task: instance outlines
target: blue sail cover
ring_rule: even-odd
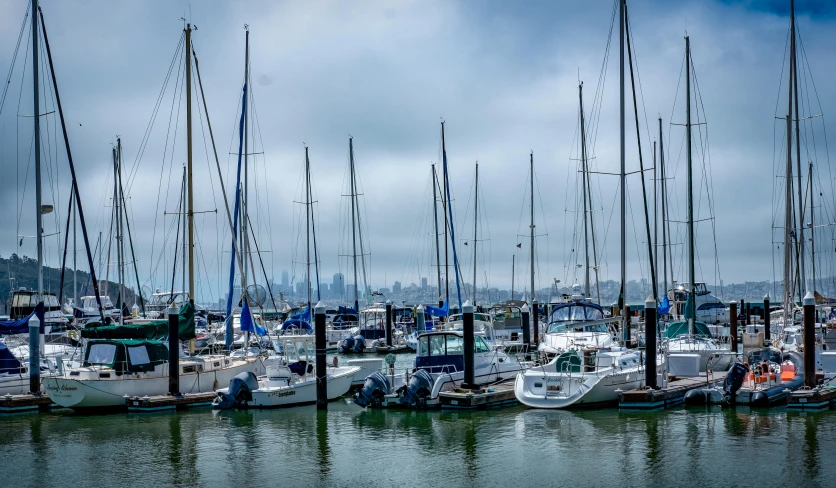
[[[297,320],[310,322],[311,317],[310,308],[306,306],[305,310],[299,313],[295,314],[290,317],[290,320]]]
[[[19,360],[15,357],[4,343],[0,342],[0,374],[8,373],[9,374],[19,374],[22,370],[22,365]]]
[[[288,319],[282,323],[279,329],[282,333],[287,331],[292,328],[295,327],[307,333],[313,333],[313,330],[309,322],[303,320],[295,319]]]
[[[242,310],[240,320],[240,328],[242,332],[247,332],[254,333],[260,336],[266,335],[266,329],[260,326],[254,321],[253,316],[246,300],[243,300]]]
[[[45,334],[44,306],[42,301],[35,308],[32,313],[25,317],[17,320],[0,321],[0,335],[24,334],[29,332],[29,322],[32,317],[36,315],[40,321],[40,334]]]
[[[658,310],[659,315],[668,315],[670,311],[671,307],[671,305],[667,295],[666,294],[663,298]]]
[[[425,313],[430,316],[437,317],[445,317],[449,314],[449,310],[448,303],[445,302],[444,306],[441,308],[430,306],[429,305],[425,307]]]

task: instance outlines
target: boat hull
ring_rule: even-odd
[[[252,401],[246,402],[249,408],[276,408],[289,407],[316,403],[317,399],[316,384],[316,378],[288,386],[264,388],[252,391]],[[329,401],[335,400],[349,392],[355,373],[360,369],[356,367],[341,367],[336,374],[327,374],[327,397]]]
[[[603,406],[617,403],[619,391],[638,389],[644,386],[644,371],[637,368],[632,368],[603,374],[599,372],[566,374],[543,372],[534,368],[517,374],[514,390],[517,401],[529,407],[547,409],[559,409]]]

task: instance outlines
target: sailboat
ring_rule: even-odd
[[[125,408],[125,396],[147,396],[178,393],[169,391],[168,343],[146,338],[168,335],[167,320],[85,328],[81,335],[87,339],[81,366],[65,370],[62,375],[44,380],[45,388],[53,401],[62,406],[76,409]],[[180,393],[211,392],[240,373],[265,371],[259,357],[236,358],[216,355],[188,356],[181,350],[179,363]],[[179,309],[179,340],[189,342],[195,338],[194,311],[194,251],[192,191],[191,101],[192,49],[191,36],[193,28],[187,23],[184,30],[186,76],[185,80],[187,104],[187,188],[188,262],[189,300]],[[177,307],[169,307],[168,314],[174,313]],[[246,105],[246,79],[243,98]]]
[[[644,385],[645,372],[639,352],[619,346],[598,347],[592,344],[580,344],[556,355],[548,363],[520,372],[516,378],[514,388],[515,396],[520,403],[533,408],[556,409],[584,407],[612,404],[618,401],[618,392],[640,388]],[[626,0],[620,0],[618,12],[620,16],[620,47],[621,163],[620,180],[621,212],[621,276],[622,288],[620,301],[624,301],[626,280],[626,186],[625,137],[624,48],[626,43],[630,61],[631,77],[633,68],[631,47],[627,19]],[[629,316],[623,307],[620,327],[624,334],[624,344],[629,340]],[[652,264],[653,260],[650,251],[651,271],[655,290],[655,277]],[[586,320],[587,307],[577,307]],[[635,110],[635,87],[633,85],[633,104]],[[567,321],[567,331],[573,327],[571,321]],[[576,312],[573,306],[564,313]],[[640,165],[642,160],[640,151],[639,156]],[[638,146],[641,152],[640,140]],[[556,313],[562,313],[559,308]],[[598,311],[592,308],[593,313]]]

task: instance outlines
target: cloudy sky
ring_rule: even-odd
[[[113,186],[111,150],[118,134],[122,139],[126,191],[141,282],[153,288],[170,286],[176,220],[177,202],[186,155],[182,56],[175,58],[186,17],[198,28],[192,35],[224,177],[232,188],[244,63],[244,24],[249,25],[253,113],[250,135],[250,213],[268,275],[278,281],[284,268],[298,281],[305,274],[304,204],[304,144],[309,145],[319,257],[324,282],[338,269],[351,275],[343,254],[351,254],[345,193],[349,134],[354,140],[371,287],[416,282],[424,275],[434,282],[431,212],[430,164],[441,162],[440,120],[444,119],[457,249],[466,280],[472,280],[474,162],[478,160],[480,173],[477,283],[510,287],[512,254],[517,253],[517,283],[527,282],[529,197],[528,156],[534,152],[537,286],[578,281],[583,228],[578,213],[578,81],[583,81],[592,171],[619,172],[618,31],[611,32],[612,0],[508,3],[479,1],[317,2],[124,2],[43,0],[44,11],[88,224],[94,246],[101,230],[107,248]],[[698,278],[713,283],[773,279],[774,258],[773,215],[782,216],[784,123],[774,118],[786,115],[787,1],[636,1],[629,5],[644,168],[652,167],[653,141],[658,140],[658,117],[662,116],[676,279],[684,280],[685,159],[683,126],[685,120],[684,35],[690,36],[696,82],[693,121],[708,123],[694,128]],[[0,115],[1,254],[35,254],[34,235],[34,199],[32,143],[31,34],[26,26]],[[833,179],[827,160],[825,127],[835,101],[831,88],[835,9],[826,2],[796,2],[805,57],[801,64],[802,116],[824,114],[805,123],[803,163],[815,162],[816,225],[832,222]],[[195,211],[220,210],[196,216],[199,298],[221,296],[228,274],[229,234],[202,105],[194,100]],[[593,213],[602,279],[619,279],[618,177],[593,174]],[[61,208],[45,218],[45,233],[54,234],[64,225],[70,178],[54,114],[44,115],[44,201]],[[628,176],[627,258],[629,279],[649,278],[640,178]],[[3,0],[0,18],[0,67],[9,71],[28,2]],[[639,170],[633,106],[627,103],[627,169]],[[822,227],[816,238],[821,275],[830,273],[831,227]],[[46,261],[55,267],[60,263],[58,235],[47,237]],[[42,113],[53,110],[51,90],[44,84]]]

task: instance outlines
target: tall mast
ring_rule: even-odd
[[[35,177],[36,197],[36,230],[38,273],[38,301],[43,301],[43,229],[42,218],[43,208],[42,204],[40,135],[39,78],[39,65],[40,59],[38,55],[39,42],[38,37],[38,0],[32,0],[31,14],[32,20],[32,39],[33,99],[34,142]]]
[[[349,137],[350,155],[350,189],[352,224],[353,263],[354,283],[354,304],[355,312],[359,312],[358,280],[357,265],[357,253],[356,230],[356,201],[355,197],[356,191],[354,173],[355,175],[353,145],[353,138]]]
[[[120,163],[117,148],[112,148],[114,175],[114,206],[116,218],[117,262],[117,273],[119,281],[119,303],[120,309],[119,320],[120,324],[125,323],[121,312],[124,308],[124,303],[125,299],[124,292],[124,249],[122,245],[122,236],[123,226],[122,228],[121,199],[119,184]],[[117,137],[117,144],[121,147],[121,141]]]
[[[653,149],[653,198],[654,206],[653,204],[654,216],[653,226],[654,232],[653,238],[654,260],[654,269],[658,274],[658,260],[659,256],[658,241],[658,207],[657,190],[658,178],[657,155],[657,142],[654,140]],[[655,285],[657,288],[654,292],[653,296],[656,297],[658,296],[658,285]]]
[[[478,170],[479,166],[477,160],[475,167],[475,176],[474,221],[473,253],[473,285],[472,294],[473,298],[472,303],[475,307],[476,303],[476,289],[477,273],[476,269],[477,263],[477,253],[476,249],[477,243],[478,213],[478,182],[479,172]]]
[[[185,36],[186,74],[185,80],[186,86],[186,110],[187,132],[187,200],[188,254],[188,284],[189,300],[193,305],[195,296],[194,277],[194,217],[193,194],[193,160],[192,137],[192,100],[191,91],[192,87],[191,78],[191,34],[192,30],[190,24],[187,24]]]
[[[242,299],[248,299],[247,294],[247,262],[251,257],[249,253],[248,232],[249,225],[247,215],[248,197],[248,117],[244,117],[244,149],[243,153],[244,163],[243,169],[244,173],[243,189],[241,199],[241,211],[242,217],[241,224],[241,248],[243,251],[244,265],[241,270],[242,282]],[[249,75],[249,31],[247,26],[245,26],[245,73],[244,82],[248,87]]]
[[[662,241],[663,281],[663,294],[667,296],[668,288],[668,282],[667,278],[668,274],[667,235],[667,206],[666,181],[664,159],[664,149],[662,127],[662,118],[658,117],[659,131],[659,156],[661,187],[661,196],[662,200],[661,205],[662,235]]]
[[[531,288],[529,302],[532,303],[535,298],[534,284],[535,266],[535,249],[534,234],[535,230],[534,217],[534,174],[533,151],[530,151],[530,172],[531,176],[530,181],[530,192],[531,190],[530,201],[531,208],[530,217],[530,284]]]
[[[797,174],[798,186],[797,190],[798,204],[798,230],[799,254],[801,282],[801,288],[798,293],[803,294],[808,286],[806,280],[805,248],[806,244],[804,237],[804,206],[802,194],[802,181],[800,147],[800,128],[799,130],[800,117],[798,95],[798,78],[796,48],[796,40],[795,17],[794,0],[790,0],[791,21],[790,60],[790,68],[792,73],[790,91],[790,111],[791,117],[793,113],[792,106],[794,97],[795,113],[795,141]]]
[[[434,239],[436,252],[436,264],[438,287],[439,297],[441,293],[441,279],[440,256],[440,250],[438,240],[439,233],[438,232],[437,200],[437,182],[438,182],[435,164],[431,164],[431,168],[432,176],[433,198],[434,226],[435,235]]]
[[[621,287],[619,299],[619,305],[623,311],[626,300],[626,170],[625,147],[625,97],[624,88],[625,84],[624,67],[625,7],[626,0],[619,0],[619,14],[620,20],[619,24],[620,32],[619,44],[620,106],[620,221],[621,225],[620,242],[620,257],[621,261],[620,274]],[[625,317],[624,330],[626,335],[626,315]]]
[[[443,170],[443,180],[445,191],[442,192],[442,201],[444,209],[444,228],[445,258],[445,299],[444,303],[449,307],[449,271],[448,248],[448,239],[447,235],[449,226],[448,219],[453,216],[448,216],[448,207],[446,199],[447,180],[448,178],[447,174],[446,161],[445,159]],[[441,123],[442,147],[442,155],[446,152],[444,125],[444,120]]]
[[[73,205],[72,209],[73,215],[73,292],[74,306],[79,307],[78,287],[77,276],[77,248],[76,250],[77,242],[77,228],[76,205]]]
[[[307,240],[306,244],[307,248],[307,257],[306,264],[307,268],[306,273],[306,280],[307,302],[309,314],[311,310],[311,290],[310,267],[311,223],[310,181],[310,165],[307,144],[305,147],[305,154],[306,190],[306,220]]]
[[[583,84],[582,81],[579,85],[579,105],[580,117],[581,149],[582,180],[583,192],[583,210],[584,232],[585,258],[585,288],[584,298],[590,298],[590,274],[589,251],[589,238],[587,218],[588,217],[587,200],[587,185],[586,181],[588,177],[586,163],[587,157],[586,152],[585,125],[582,90]]]
[[[811,236],[810,240],[811,244],[811,255],[812,277],[812,287],[814,294],[816,290],[816,272],[815,249],[815,243],[814,239],[815,231],[814,209],[813,180],[813,165],[811,161],[809,164],[808,176],[808,180],[810,199],[810,222]]]
[[[515,292],[515,286],[514,288],[515,280],[515,254],[513,254],[512,257],[512,267],[511,288],[511,300],[515,299],[514,298]]]
[[[690,92],[690,41],[688,36],[686,36],[686,58],[685,62],[686,80],[686,154],[687,170],[686,174],[687,180],[687,215],[688,263],[689,295],[690,299],[687,303],[688,308],[687,313],[689,324],[693,324],[696,318],[695,310],[696,306],[695,288],[694,284],[695,280],[695,260],[693,198],[692,157]],[[693,330],[693,325],[688,327]]]

